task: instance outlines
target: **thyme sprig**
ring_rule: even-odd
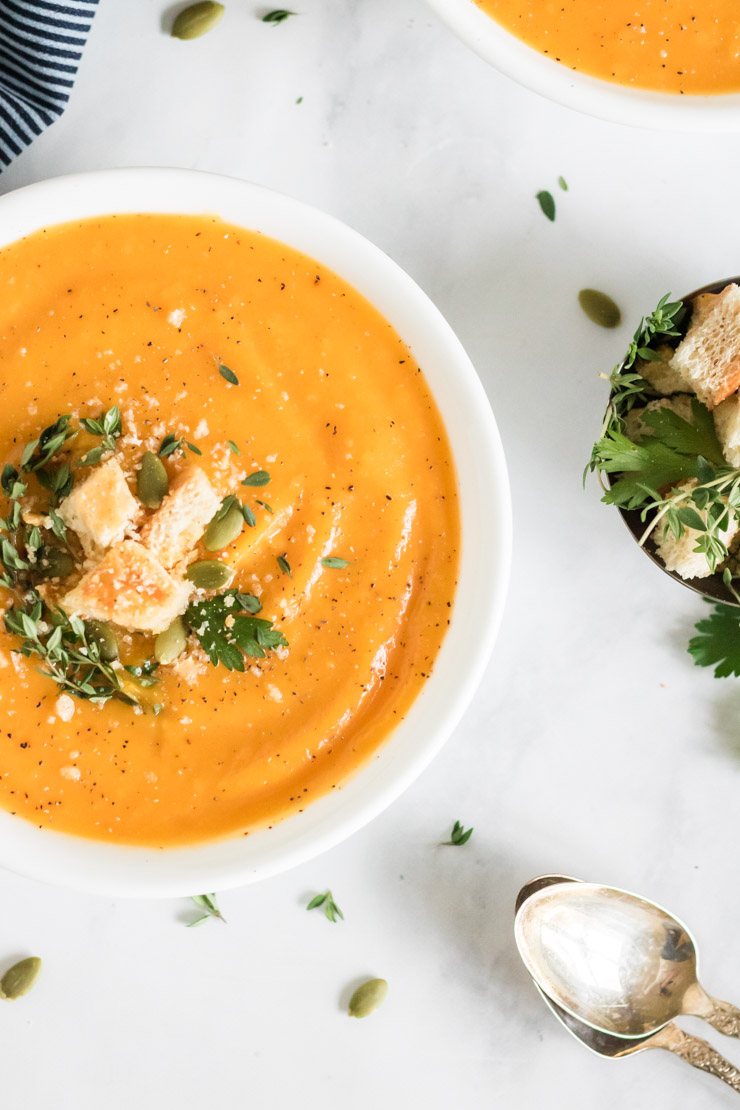
[[[190,896],[197,907],[203,911],[202,915],[186,925],[190,928],[199,926],[211,918],[219,920],[225,924],[227,923],[220,910],[217,904],[215,893]]]
[[[442,842],[442,846],[464,846],[472,836],[474,829],[471,827],[465,831],[463,824],[459,821],[455,821],[454,825],[448,841]]]
[[[116,441],[120,438],[122,431],[120,410],[117,404],[110,409],[102,412],[99,418],[81,418],[80,422],[83,428],[90,434],[102,438],[102,444],[90,450],[79,460],[78,465],[83,466],[95,465],[100,461],[105,453],[115,451],[117,446]]]
[[[323,907],[325,916],[330,922],[335,923],[340,919],[344,921],[344,916],[341,910],[333,898],[331,890],[328,890],[322,894],[318,894],[311,899],[305,908],[309,911],[318,908]]]

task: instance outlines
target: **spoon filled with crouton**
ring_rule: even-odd
[[[608,377],[611,390],[600,438],[595,444],[587,470],[596,472],[604,490],[602,500],[617,507],[634,538],[649,557],[674,579],[711,599],[740,606],[740,276],[708,285],[677,301],[664,296],[654,311],[642,319],[624,358]]]

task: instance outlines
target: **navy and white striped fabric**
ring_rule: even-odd
[[[83,49],[98,5],[98,0],[0,0],[0,171],[38,135],[61,115],[67,104]]]

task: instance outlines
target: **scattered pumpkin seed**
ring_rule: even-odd
[[[359,1018],[368,1016],[382,1004],[388,992],[388,983],[385,979],[375,978],[367,981],[359,986],[353,994],[349,1002],[348,1011],[349,1016]]]
[[[14,965],[6,971],[0,982],[0,996],[8,1000],[16,1000],[29,992],[35,983],[40,973],[42,965],[41,959],[37,957],[27,957]]]
[[[220,20],[224,13],[224,5],[213,0],[201,0],[186,8],[178,14],[174,21],[170,36],[185,40],[198,38],[210,31]]]
[[[222,550],[235,540],[242,531],[244,519],[240,506],[235,504],[230,507],[225,515],[219,519],[218,515],[211,521],[206,530],[203,539],[204,548],[209,551],[215,551]]]
[[[582,289],[578,295],[579,304],[586,316],[594,323],[605,328],[615,328],[621,323],[621,312],[618,306],[611,297],[600,291],[592,289]]]
[[[187,643],[186,629],[183,620],[179,617],[174,620],[170,626],[156,637],[153,651],[155,659],[162,665],[167,665],[175,661],[182,653],[186,649]]]
[[[85,622],[88,639],[99,647],[101,659],[106,662],[112,662],[119,658],[119,652],[117,639],[109,624],[95,619],[91,619]]]
[[[146,452],[143,456],[137,478],[137,494],[141,502],[148,508],[158,508],[168,491],[168,478],[166,469],[159,456],[153,452]]]
[[[227,564],[214,560],[202,560],[189,565],[185,576],[199,589],[213,590],[222,588],[230,582],[233,576],[233,571]]]
[[[57,547],[49,547],[44,549],[40,559],[36,565],[36,570],[42,578],[66,578],[73,570],[75,566],[75,561],[69,552]]]

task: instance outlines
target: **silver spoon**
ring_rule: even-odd
[[[522,959],[533,978],[556,1004],[574,1017],[600,1031],[624,1038],[641,1038],[655,1033],[681,1014],[701,1017],[723,1034],[740,1038],[740,1009],[709,996],[698,982],[696,945],[686,926],[662,907],[618,888],[548,876],[527,885],[536,886],[520,904],[515,918],[515,936]]]
[[[740,1094],[740,1072],[708,1043],[700,1038],[687,1034],[671,1021],[657,1032],[640,1038],[624,1038],[598,1030],[575,1017],[562,1008],[546,994],[540,985],[534,980],[537,990],[553,1014],[576,1039],[592,1052],[606,1058],[617,1059],[653,1048],[661,1048],[671,1052],[691,1065],[716,1077]],[[579,881],[563,876],[546,876],[525,885],[519,893],[516,906],[517,912],[530,895],[555,884]]]

